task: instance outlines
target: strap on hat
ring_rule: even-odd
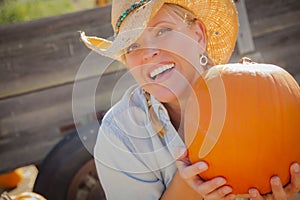
[[[118,19],[115,26],[115,31],[114,35],[116,38],[116,36],[119,32],[119,31],[121,24],[125,19],[128,15],[136,9],[139,8],[144,5],[150,1],[152,0],[140,0],[140,1],[133,4],[127,9],[123,11],[123,12]]]

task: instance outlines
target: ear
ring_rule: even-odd
[[[195,32],[198,38],[198,42],[205,50],[206,48],[207,43],[206,36],[206,32],[205,27],[202,23],[201,21],[197,20],[194,25],[195,27]]]

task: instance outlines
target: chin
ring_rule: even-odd
[[[169,103],[174,101],[177,100],[176,96],[174,94],[170,95],[165,95],[167,94],[163,95],[155,95],[154,93],[155,98],[162,103]]]
[[[147,91],[152,95],[159,101],[163,103],[168,103],[173,102],[178,100],[178,95],[179,97],[180,92],[176,91],[176,89],[168,88],[162,86],[154,85],[149,85],[144,88]]]

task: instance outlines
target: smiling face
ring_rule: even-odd
[[[169,103],[179,98],[184,98],[189,97],[187,93],[194,82],[201,74],[203,70],[199,63],[199,56],[205,52],[206,43],[203,25],[197,21],[189,25],[179,16],[171,6],[164,5],[150,22],[139,39],[125,50],[125,57],[128,68],[136,80],[141,86],[145,90],[156,97],[160,101],[164,103]]]

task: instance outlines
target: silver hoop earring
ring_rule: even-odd
[[[208,64],[208,60],[207,56],[206,56],[203,54],[202,53],[199,59],[200,65],[205,66]]]

